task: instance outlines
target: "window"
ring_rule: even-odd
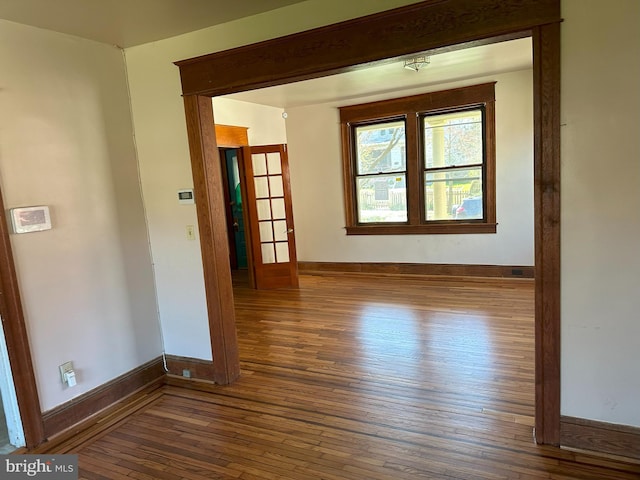
[[[495,82],[474,86],[340,108],[342,131],[346,215],[347,234],[476,233],[496,233],[495,196]]]

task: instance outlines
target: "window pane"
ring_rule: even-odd
[[[267,159],[268,171],[269,175],[280,174],[282,173],[280,153],[275,153],[267,153]]]
[[[288,242],[279,242],[274,244],[275,246],[277,263],[286,263],[290,261],[289,251],[289,247]]]
[[[426,220],[458,220],[483,219],[482,170],[482,168],[463,168],[452,170],[429,172],[425,173],[425,204]]]
[[[287,228],[287,224],[286,220],[279,220],[273,222],[273,226],[274,238],[277,241],[287,241],[288,239]]]
[[[282,219],[286,218],[285,204],[283,198],[277,198],[272,200],[273,217],[271,218],[278,219]]]
[[[363,223],[394,222],[407,222],[407,200],[404,174],[397,174],[395,175],[382,175],[359,177],[356,184],[358,208],[358,222]]]
[[[404,120],[384,123],[355,127],[356,149],[356,162],[358,175],[372,174],[394,172],[402,172],[406,170],[405,140],[405,127]]]
[[[269,220],[272,218],[270,205],[269,200],[257,200],[256,203],[257,210],[258,220]]]
[[[266,159],[264,154],[252,154],[252,163],[253,171],[254,175],[267,175],[267,168]]]
[[[273,243],[261,243],[262,263],[265,264],[271,264],[276,263],[275,252]]]
[[[458,112],[423,117],[424,123],[424,145],[425,165],[426,169],[447,166],[479,165],[483,163],[482,110],[477,110]]]
[[[270,194],[271,197],[280,197],[284,196],[283,185],[283,180],[281,174],[276,176],[268,176],[269,180]]]
[[[255,190],[256,194],[256,198],[269,198],[269,191],[267,177],[255,177],[254,180]]]
[[[260,242],[269,242],[273,241],[273,230],[271,221],[259,221],[259,226]]]

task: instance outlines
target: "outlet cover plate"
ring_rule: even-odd
[[[70,360],[69,362],[66,362],[59,366],[60,375],[62,383],[66,384],[65,377],[65,373],[69,371],[73,370],[73,364]]]

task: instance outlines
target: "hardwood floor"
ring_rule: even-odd
[[[49,453],[78,453],[82,479],[323,479],[327,480],[410,479],[640,479],[640,466],[534,444],[532,430],[534,409],[533,282],[526,280],[409,277],[301,276],[298,290],[256,291],[248,289],[243,278],[236,278],[235,296],[242,376],[234,385],[222,386],[170,377],[167,386],[133,400],[126,413],[119,411],[91,431],[48,447]],[[187,383],[198,390],[183,388]]]

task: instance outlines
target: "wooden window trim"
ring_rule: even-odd
[[[451,234],[494,234],[497,230],[495,192],[495,139],[495,81],[476,85],[344,107],[340,108],[342,143],[343,175],[346,230],[347,235]],[[424,164],[419,135],[421,115],[443,111],[468,108],[482,105],[485,109],[484,120],[485,158],[483,164],[484,175],[483,194],[485,201],[485,218],[481,220],[471,220],[465,223],[458,220],[425,221],[423,185]],[[406,172],[407,196],[407,223],[365,224],[358,222],[355,182],[356,175],[353,149],[352,124],[379,121],[401,117],[406,119],[406,144],[407,166]]]
[[[454,224],[450,223],[439,223],[435,222],[431,224],[413,225],[397,225],[399,224],[383,225],[382,224],[349,226],[345,227],[347,235],[392,235],[415,234],[483,234],[496,233],[497,229],[497,224],[493,223],[483,223],[458,222]]]

